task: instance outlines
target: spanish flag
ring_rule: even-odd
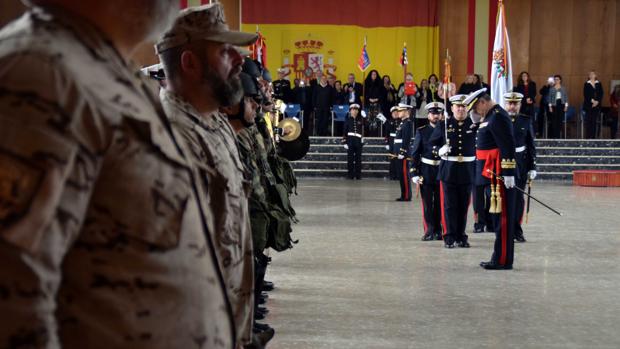
[[[362,80],[363,72],[359,71],[360,44],[364,43],[366,36],[370,45],[366,46],[366,55],[372,58],[372,68],[378,70],[381,75],[389,75],[396,85],[401,81],[403,68],[398,64],[404,41],[412,49],[408,71],[413,73],[416,82],[432,73],[439,74],[439,49],[438,0],[387,0],[378,2],[374,0],[350,0],[346,2],[327,0],[304,1],[300,0],[243,0],[242,5],[241,31],[254,32],[258,24],[262,34],[269,39],[269,60],[267,67],[272,71],[281,68],[291,74],[287,78],[313,79],[318,71],[344,81],[349,73],[355,73],[358,82]]]

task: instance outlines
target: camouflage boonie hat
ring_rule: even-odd
[[[180,46],[195,40],[205,40],[223,43],[229,43],[238,46],[248,46],[255,42],[258,37],[256,33],[248,33],[230,30],[226,22],[222,6],[218,3],[211,4],[194,7],[190,7],[182,10],[172,26],[154,46],[158,54],[168,49]]]

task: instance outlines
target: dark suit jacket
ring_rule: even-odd
[[[592,109],[592,104],[591,100],[593,99],[598,101],[599,103],[596,107],[601,107],[603,96],[604,90],[603,92],[602,84],[597,80],[594,87],[588,82],[585,82],[583,92],[584,98],[583,109],[586,110]]]

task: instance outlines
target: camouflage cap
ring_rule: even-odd
[[[241,74],[240,72],[240,78],[244,93],[244,96],[249,97],[255,97],[259,96],[259,91],[257,87],[257,83],[256,80],[246,73],[242,72]]]
[[[248,33],[230,30],[226,22],[221,4],[217,3],[187,8],[181,11],[179,15],[170,29],[164,33],[163,37],[159,39],[155,45],[155,49],[158,54],[168,49],[180,46],[195,40],[205,40],[224,43],[229,43],[238,46],[246,46],[250,45],[256,41],[258,35],[254,33]]]

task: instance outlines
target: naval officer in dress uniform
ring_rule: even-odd
[[[364,122],[362,118],[358,116],[360,109],[360,105],[355,103],[350,105],[349,110],[349,116],[345,122],[344,126],[342,142],[347,152],[348,179],[361,179],[362,155],[364,128]]]
[[[397,201],[411,201],[412,192],[411,187],[411,182],[409,170],[409,161],[407,157],[413,134],[413,124],[411,118],[412,106],[400,103],[398,106],[399,113],[401,120],[401,124],[397,127],[396,134],[394,141],[394,147],[397,152],[397,167],[401,190],[401,196],[395,200]]]
[[[411,153],[412,166],[411,171],[413,183],[419,185],[422,196],[422,203],[424,230],[423,241],[438,240],[442,240],[442,233],[439,184],[437,175],[439,166],[439,156],[433,152],[433,147],[431,143],[431,137],[444,111],[444,107],[443,103],[437,102],[431,102],[425,106],[429,123],[418,128],[414,140]]]
[[[534,139],[534,133],[530,116],[520,113],[521,103],[524,97],[521,93],[513,92],[504,94],[506,109],[512,120],[515,140],[515,158],[517,166],[516,186],[523,191],[528,183],[536,178],[536,151]],[[523,193],[517,193],[517,198],[515,224],[515,235],[514,237],[517,242],[526,242],[521,225],[525,207],[525,201]]]
[[[511,119],[507,112],[493,101],[484,88],[471,93],[464,101],[471,113],[472,120],[479,123],[476,140],[476,166],[475,170],[476,184],[489,184],[491,189],[490,206],[490,211],[496,236],[494,247],[494,251],[490,260],[481,262],[480,266],[486,269],[499,270],[512,269],[514,253],[514,226],[516,206],[515,176],[516,172],[515,149],[513,126]]]
[[[467,96],[460,94],[450,98],[452,112],[453,116],[448,116],[444,123],[440,124],[433,134],[431,141],[434,145],[437,153],[441,158],[441,163],[439,169],[439,175],[442,204],[442,220],[444,227],[444,247],[449,248],[454,248],[455,244],[460,247],[466,248],[470,247],[467,234],[465,232],[467,220],[467,214],[470,202],[471,188],[474,178],[475,142],[477,125],[467,116],[466,106],[464,102]]]

